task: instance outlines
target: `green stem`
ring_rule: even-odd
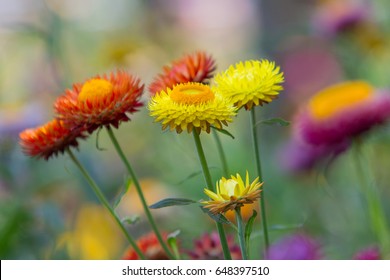
[[[214,128],[213,130],[213,135],[216,142],[217,148],[222,166],[223,173],[225,177],[229,176],[229,171],[227,162],[223,147],[221,141],[220,137],[219,137],[218,133]]]
[[[195,143],[198,155],[201,165],[204,177],[204,178],[207,188],[211,190],[211,191],[215,191],[214,185],[213,185],[211,177],[203,149],[200,139],[199,135],[194,129],[193,134]],[[231,256],[225,232],[222,224],[216,222],[217,228],[219,235],[223,251],[224,257],[226,259],[231,260]]]
[[[107,131],[110,138],[119,156],[123,162],[127,169],[131,177],[134,184],[142,205],[145,213],[154,232],[157,238],[163,249],[169,258],[175,259],[174,255],[173,255],[164,241],[159,231],[152,215],[148,207],[146,200],[144,196],[139,182],[136,175],[126,157],[123,152],[110,126],[106,126]]]
[[[244,232],[243,220],[242,219],[240,208],[239,207],[235,209],[237,226],[238,232],[239,245],[240,247],[243,260],[247,260],[248,258],[248,254],[246,248]]]
[[[384,211],[381,202],[380,196],[377,189],[374,184],[370,184],[370,177],[367,173],[367,168],[365,168],[362,162],[362,153],[361,144],[358,139],[354,146],[354,159],[357,176],[359,183],[360,181],[361,190],[367,199],[368,209],[372,229],[376,236],[380,244],[382,251],[386,257],[390,257],[390,238],[389,229]]]
[[[92,178],[80,162],[69,148],[66,149],[66,150],[71,159],[79,169],[92,188],[96,195],[100,201],[109,212],[124,234],[132,247],[133,247],[138,256],[142,259],[146,259],[144,255],[128,232],[119,218],[100,189]]]
[[[262,174],[261,162],[260,158],[259,143],[257,132],[256,121],[255,107],[254,106],[251,110],[250,119],[251,131],[252,135],[254,152],[255,156],[257,172],[258,173],[259,181],[261,182],[263,181]],[[261,215],[263,229],[263,233],[265,246],[266,250],[269,246],[269,242],[268,229],[266,216],[265,201],[264,190],[263,188],[261,195],[260,201]]]

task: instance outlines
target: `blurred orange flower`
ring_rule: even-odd
[[[166,260],[170,259],[168,257],[162,248],[155,234],[156,233],[149,233],[149,234],[142,236],[139,240],[138,238],[137,244],[141,251],[143,252],[147,259],[152,260]],[[129,247],[129,248],[125,253],[122,259],[127,260],[139,260],[138,256],[132,247]],[[166,239],[166,235],[162,238]]]

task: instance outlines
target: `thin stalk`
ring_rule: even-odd
[[[253,141],[253,145],[255,158],[257,171],[260,183],[261,182],[263,181],[262,174],[261,162],[260,158],[259,143],[257,132],[256,124],[256,120],[255,107],[251,108],[250,118],[251,132]],[[261,197],[259,201],[260,202],[261,216],[263,229],[263,233],[265,246],[266,250],[269,246],[269,242],[268,229],[266,216],[265,201],[264,189],[263,188],[261,195]]]
[[[374,184],[370,184],[369,175],[367,171],[367,167],[364,167],[362,160],[362,155],[361,144],[358,139],[354,146],[354,160],[357,178],[360,183],[362,193],[364,194],[367,201],[368,207],[368,211],[370,219],[372,229],[377,238],[383,252],[386,257],[390,257],[390,238],[389,229],[383,207],[382,206],[380,196],[376,187]]]
[[[163,249],[169,258],[174,259],[176,257],[172,254],[167,245],[164,241],[160,233],[152,215],[148,207],[146,200],[144,196],[139,182],[136,175],[131,166],[119,144],[110,126],[106,126],[107,131],[110,138],[118,154],[128,171],[131,177],[136,189],[137,193],[139,197],[145,213],[154,232],[157,238]]]
[[[118,225],[137,254],[141,259],[146,259],[144,255],[137,245],[136,243],[126,229],[110,204],[103,193],[89,174],[80,162],[69,148],[67,148],[66,151],[74,163],[79,169],[91,187],[98,198],[99,200],[108,211]]]
[[[214,128],[213,130],[213,134],[217,147],[218,152],[222,166],[223,173],[225,177],[229,176],[229,171],[227,162],[223,147],[221,141],[220,137],[219,137],[218,133]]]
[[[243,260],[247,260],[248,258],[248,254],[246,248],[244,232],[243,220],[241,214],[240,208],[239,207],[235,209],[235,210],[238,233],[239,245],[240,247]]]
[[[208,166],[203,149],[198,133],[194,130],[193,133],[195,143],[198,155],[201,165],[204,177],[204,178],[207,188],[211,190],[211,191],[215,191],[214,185],[213,185],[211,177]],[[226,259],[231,260],[231,256],[225,232],[222,224],[216,222],[217,228],[219,235],[223,251],[224,257]]]

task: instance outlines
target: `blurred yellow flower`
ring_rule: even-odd
[[[149,103],[150,115],[155,118],[155,122],[162,122],[162,129],[170,128],[171,131],[176,130],[177,134],[185,130],[189,133],[194,130],[199,134],[202,130],[210,133],[210,127],[214,126],[219,129],[222,129],[222,124],[227,125],[227,123],[232,121],[232,117],[236,115],[236,108],[221,96],[213,92],[209,86],[199,83],[187,83],[175,85],[171,91],[168,87],[166,91],[162,91],[154,96]]]
[[[119,259],[122,253],[124,245],[124,241],[121,234],[112,218],[103,207],[96,205],[89,204],[82,207],[77,214],[74,228],[70,231],[63,234],[60,238],[58,244],[59,247],[65,246],[71,259],[101,260]]]
[[[268,103],[275,99],[279,93],[284,88],[280,85],[284,80],[283,72],[280,72],[280,68],[275,66],[275,63],[267,60],[250,60],[243,62],[238,62],[235,66],[231,65],[226,71],[217,74],[214,78],[214,85],[212,89],[216,92],[231,100],[238,108],[245,107],[245,109],[249,110],[254,106],[261,105],[264,103]]]
[[[261,191],[260,187],[264,184],[259,182],[258,176],[251,184],[249,181],[249,175],[246,171],[246,179],[244,184],[244,182],[239,174],[236,174],[236,176],[231,176],[231,179],[227,179],[223,177],[216,185],[216,193],[211,191],[208,189],[204,189],[204,193],[212,199],[201,203],[206,204],[204,207],[210,210],[213,214],[217,214],[224,213],[229,210],[234,210],[241,207],[245,204],[251,204],[257,200],[260,196]]]

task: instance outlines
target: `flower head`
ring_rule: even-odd
[[[246,171],[246,179],[244,184],[244,182],[239,174],[236,174],[236,176],[231,176],[231,179],[227,179],[223,177],[216,185],[216,193],[211,191],[208,189],[204,189],[205,194],[212,199],[209,201],[204,201],[201,203],[206,204],[204,207],[209,209],[211,213],[216,214],[224,213],[229,210],[233,210],[241,207],[245,204],[250,204],[255,202],[260,196],[261,191],[260,188],[263,183],[259,183],[259,178],[257,177],[251,184],[249,181],[249,175]]]
[[[211,56],[204,52],[197,52],[193,54],[187,55],[180,59],[173,62],[171,66],[165,66],[163,69],[163,73],[158,75],[149,87],[149,90],[152,96],[159,92],[164,91],[168,88],[172,89],[176,85],[182,83],[195,82],[202,83],[206,83],[212,76],[216,68],[214,59]]]
[[[82,84],[75,84],[72,89],[67,89],[64,94],[57,99],[54,105],[56,113],[60,119],[75,126],[82,126],[87,128],[90,133],[99,127],[105,125],[112,125],[117,128],[120,122],[129,120],[129,114],[134,113],[142,104],[140,101],[144,86],[140,84],[140,80],[122,71],[118,71],[109,75],[97,76],[88,80]]]
[[[137,244],[140,249],[147,259],[152,260],[166,260],[170,259],[168,257],[162,248],[155,234],[156,233],[150,233],[143,236],[139,239],[138,238]],[[125,253],[122,259],[127,260],[138,260],[139,258],[137,254],[132,247],[129,247],[129,248]]]
[[[222,124],[227,125],[227,122],[232,122],[232,117],[236,115],[236,108],[229,103],[219,95],[214,93],[209,86],[198,83],[177,84],[173,89],[168,89],[155,95],[149,102],[150,115],[155,118],[155,122],[161,122],[163,129],[169,128],[179,133],[185,130],[190,133],[195,129],[199,134],[202,130],[209,133],[211,125],[221,130]]]
[[[47,160],[53,155],[55,156],[59,153],[63,153],[66,148],[72,146],[77,147],[78,145],[77,138],[85,138],[82,128],[72,128],[65,125],[64,122],[57,119],[55,119],[41,126],[33,129],[27,129],[20,133],[20,144],[25,154],[35,157],[42,157]]]
[[[194,245],[193,249],[187,252],[190,258],[196,260],[224,260],[223,250],[221,245],[219,236],[217,232],[213,232],[209,234],[205,233],[198,239],[194,240]],[[232,235],[227,235],[227,241],[230,253],[233,260],[237,260],[242,259],[240,248],[237,244],[234,243],[234,239]]]
[[[367,83],[362,81],[352,81],[338,84],[327,88],[313,96],[306,107],[301,111],[296,120],[296,124],[302,139],[308,143],[318,145],[335,143],[350,139],[368,130],[374,126],[385,122],[390,116],[390,96],[388,92],[377,90]]]
[[[226,71],[217,74],[214,78],[214,83],[213,90],[221,94],[226,98],[230,99],[238,108],[245,107],[245,109],[249,110],[254,106],[261,105],[264,103],[268,103],[275,99],[283,88],[280,84],[284,81],[283,73],[280,72],[280,68],[275,66],[275,63],[267,60],[248,60],[250,61],[240,62],[235,65],[230,66]]]
[[[321,258],[320,246],[317,241],[310,237],[305,234],[298,233],[291,235],[287,236],[273,244],[269,247],[266,253],[266,258],[270,260],[315,260]]]

